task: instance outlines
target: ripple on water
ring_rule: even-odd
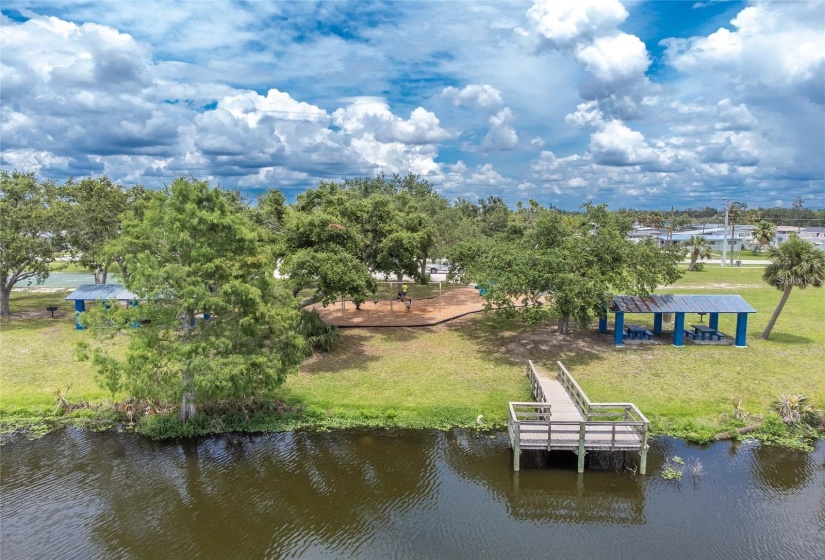
[[[14,443],[3,448],[0,555],[4,558],[55,557],[65,558],[384,557],[441,558],[546,556],[548,550],[572,557],[680,557],[725,558],[825,558],[825,452],[821,443],[811,455],[747,444],[720,443],[703,449],[665,438],[654,440],[647,477],[609,471],[575,472],[575,455],[555,455],[537,462],[549,466],[513,472],[505,436],[460,431],[360,431],[229,436],[160,443],[125,434],[94,434],[72,430],[35,441]],[[659,477],[664,458],[675,455],[703,462],[705,474],[694,485],[688,475],[678,484]]]

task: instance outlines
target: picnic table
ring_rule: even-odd
[[[723,335],[717,329],[707,326],[703,324],[694,324],[690,326],[692,326],[694,330],[694,340],[696,336],[700,336],[702,341],[707,339],[712,340],[721,340]]]
[[[628,324],[623,327],[632,340],[637,339],[652,339],[653,335],[646,327],[638,325],[632,324]]]

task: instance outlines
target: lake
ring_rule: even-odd
[[[2,447],[1,558],[40,558],[593,558],[722,559],[825,558],[825,446],[822,442],[809,454],[745,443],[720,442],[708,447],[695,447],[667,437],[653,440],[646,477],[621,469],[589,470],[578,476],[574,454],[522,456],[522,471],[514,473],[505,434],[481,434],[469,431],[383,431],[296,432],[260,435],[234,435],[174,442],[153,442],[128,433],[93,433],[71,429],[33,441],[17,440]],[[705,474],[694,483],[687,471],[680,482],[661,479],[662,461],[673,455],[702,463]]]

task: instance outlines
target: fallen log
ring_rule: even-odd
[[[734,432],[740,435],[744,435],[752,432],[759,428],[762,424],[758,424],[737,429]],[[732,432],[728,431],[724,432],[721,432],[714,435],[714,440],[718,441],[730,439],[732,436]]]

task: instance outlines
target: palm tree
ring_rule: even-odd
[[[760,250],[771,243],[776,236],[776,227],[770,223],[765,221],[761,221],[757,223],[753,233],[753,238],[758,244]]]
[[[702,265],[697,263],[700,258],[704,259],[711,257],[711,248],[709,243],[705,237],[700,235],[692,235],[686,243],[691,259],[688,271],[701,270]]]
[[[767,283],[783,291],[780,301],[759,339],[767,339],[794,286],[804,289],[809,286],[822,287],[825,277],[825,253],[812,244],[793,234],[790,239],[776,247],[772,246],[768,247],[767,255],[773,263],[766,267],[763,278]]]

